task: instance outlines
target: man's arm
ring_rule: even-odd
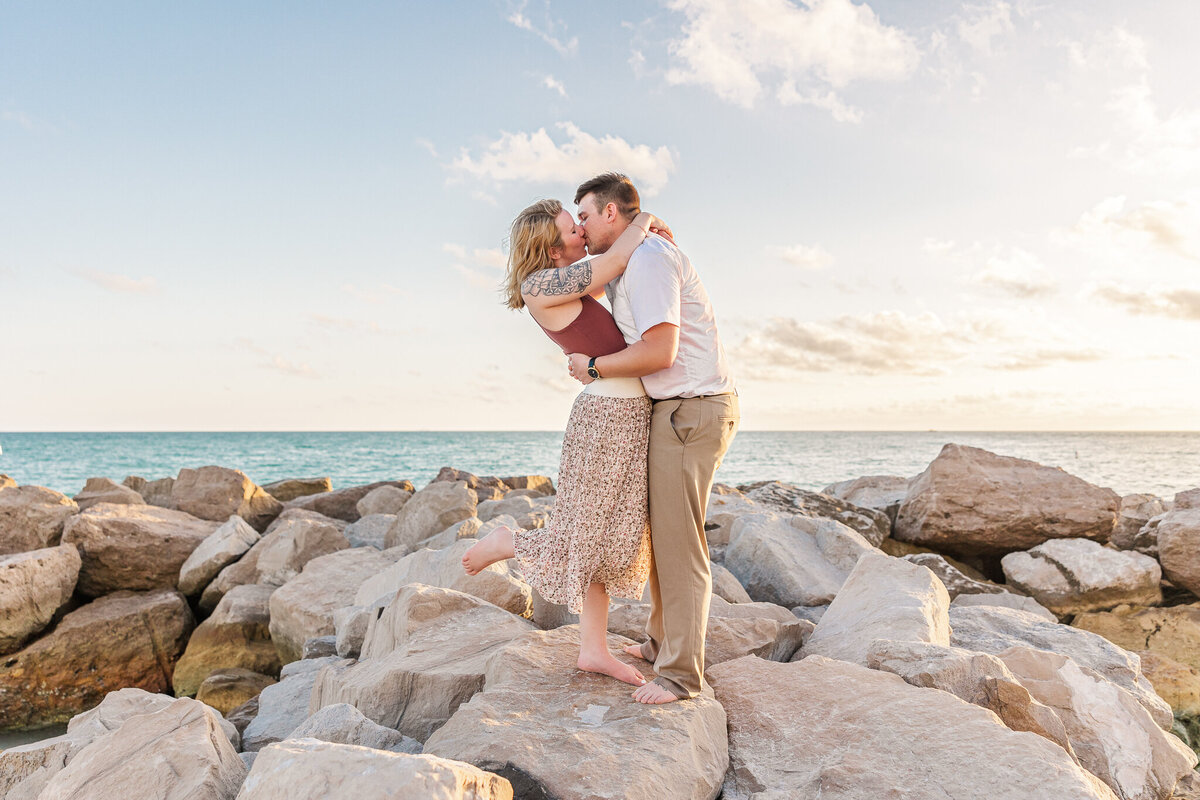
[[[663,322],[645,331],[642,338],[618,353],[597,357],[595,367],[602,377],[641,377],[671,367],[678,352],[679,326]],[[575,353],[570,356],[570,374],[585,385],[593,380],[587,375],[588,355]]]

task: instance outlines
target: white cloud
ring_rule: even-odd
[[[542,81],[542,85],[546,88],[557,92],[561,97],[565,98],[569,97],[563,83],[555,78],[551,75],[545,75]]]
[[[88,269],[74,269],[72,273],[109,291],[120,293],[145,294],[152,294],[158,292],[158,287],[156,279],[152,277],[137,279],[128,276]]]
[[[301,363],[293,362],[279,355],[275,355],[266,365],[283,374],[299,377],[313,378],[317,378],[318,374],[306,363]]]
[[[1104,283],[1091,288],[1092,295],[1108,303],[1124,309],[1132,314],[1144,316],[1157,316],[1183,320],[1200,321],[1200,290],[1187,288],[1169,288],[1158,286],[1145,290],[1138,290],[1112,283]]]
[[[534,24],[525,12],[529,4],[527,0],[523,0],[518,3],[509,5],[511,10],[507,21],[519,28],[534,34],[560,54],[564,56],[574,53],[578,46],[578,37],[572,37],[568,39],[564,38],[566,25],[563,21],[554,18],[550,12],[550,2],[543,2],[544,12],[541,16],[542,22],[540,26]]]
[[[845,0],[813,0],[806,7],[786,0],[745,0],[736,4],[720,0],[670,0],[668,6],[686,17],[682,37],[668,44],[673,61],[665,76],[670,83],[700,85],[713,91],[719,98],[748,108],[753,106],[764,90],[764,82],[775,82],[774,96],[782,103],[805,103],[824,108],[843,121],[858,121],[862,113],[844,103],[836,92],[858,80],[897,80],[907,77],[916,67],[920,55],[911,37],[899,29],[884,25],[869,6]]]
[[[834,260],[832,255],[819,246],[809,246],[797,244],[789,246],[769,248],[769,252],[786,262],[806,270],[818,270],[823,269],[833,264]]]
[[[1014,30],[1012,19],[1012,5],[998,0],[988,4],[966,6],[966,14],[957,21],[957,35],[972,48],[985,54],[991,54],[992,40]]]
[[[993,288],[1019,298],[1026,299],[1052,294],[1058,290],[1058,282],[1051,276],[1037,256],[1019,248],[1013,248],[1008,258],[996,255],[987,259],[985,267],[970,278],[973,282],[984,287]]]
[[[922,250],[928,253],[939,256],[945,255],[953,251],[956,245],[955,240],[941,240],[934,237],[926,237],[922,243]]]
[[[1091,209],[1083,213],[1076,224],[1068,230],[1054,232],[1053,239],[1060,243],[1078,246],[1090,251],[1110,255],[1117,251],[1140,252],[1155,250],[1193,260],[1200,260],[1200,192],[1191,192],[1173,200],[1146,201],[1134,207],[1128,207],[1126,196],[1115,196],[1104,199]]]
[[[530,133],[502,133],[498,139],[486,145],[482,153],[473,156],[466,148],[447,166],[454,180],[474,179],[496,184],[510,183],[559,184],[584,179],[601,172],[616,170],[629,175],[644,196],[653,196],[664,186],[675,167],[674,157],[668,147],[630,144],[621,138],[609,135],[598,138],[584,132],[571,122],[556,125],[568,138],[561,144],[556,143],[544,127]]]

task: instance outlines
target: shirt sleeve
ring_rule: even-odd
[[[631,263],[624,276],[624,280],[636,329],[640,338],[648,330],[664,322],[679,326],[681,318],[681,276],[676,262],[666,252],[652,251],[647,253],[636,253],[636,260]]]

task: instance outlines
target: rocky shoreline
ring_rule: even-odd
[[[481,477],[447,467],[424,488],[398,479],[332,491],[328,477],[258,485],[238,470],[214,465],[155,480],[91,478],[75,497],[0,477],[0,733],[67,725],[66,733],[0,751],[0,796],[16,800],[153,795],[166,798],[697,798],[1120,798],[1130,800],[1200,798],[1200,599],[1200,488],[1166,498],[1117,495],[1055,468],[949,443],[920,476],[866,476],[811,492],[776,481],[713,488],[706,528],[714,576],[707,651],[709,691],[694,701],[651,708],[634,704],[623,684],[573,668],[579,633],[572,614],[541,599],[510,561],[468,578],[459,566],[463,551],[497,525],[542,527],[554,510],[554,484],[544,476]],[[617,600],[609,616],[611,649],[639,638],[648,608],[641,600]]]

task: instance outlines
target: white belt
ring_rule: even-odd
[[[594,380],[584,387],[582,393],[600,396],[611,397],[632,398],[645,396],[646,394],[640,378],[620,377],[602,378]]]

